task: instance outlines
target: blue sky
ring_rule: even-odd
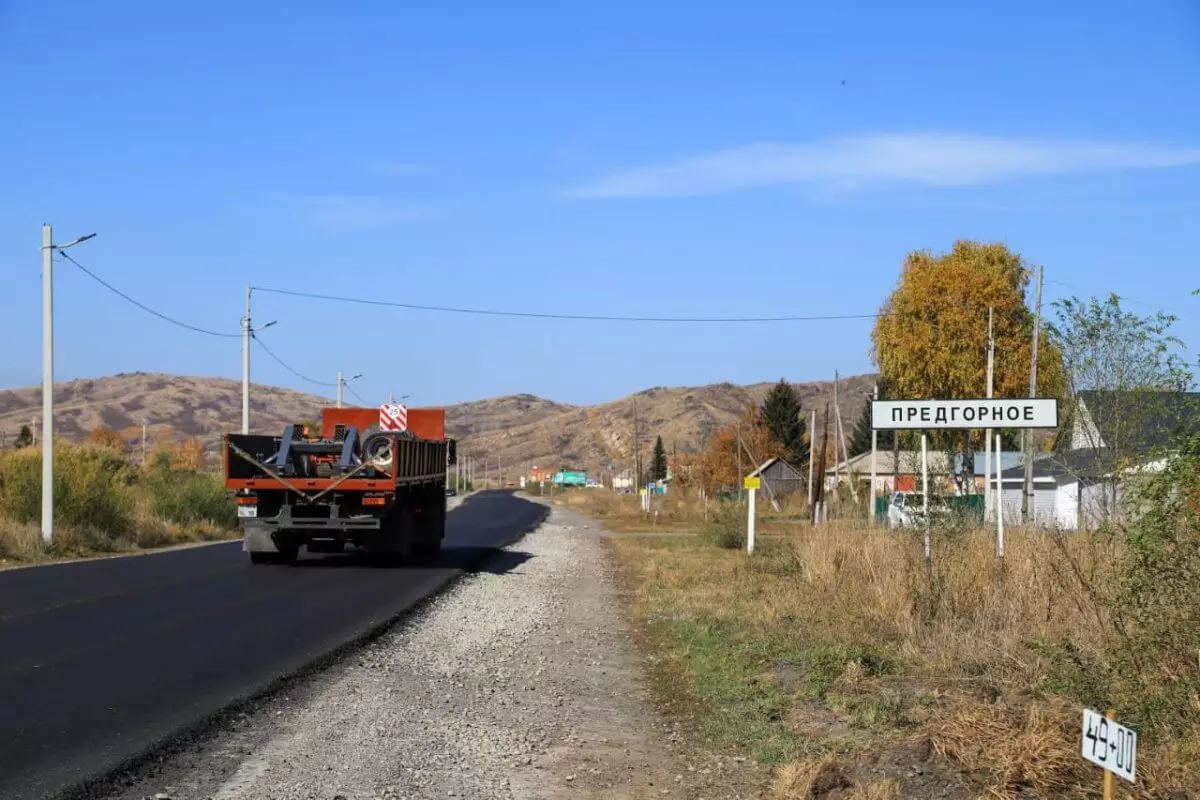
[[[81,263],[147,304],[197,326],[237,332],[246,284],[427,304],[569,313],[674,316],[775,316],[873,313],[893,286],[905,252],[948,249],[957,237],[1004,241],[1046,270],[1046,297],[1121,292],[1137,312],[1163,307],[1183,316],[1176,332],[1200,348],[1200,265],[1200,8],[1186,0],[974,3],[345,3],[98,3],[0,1],[0,270],[6,290],[0,386],[35,385],[40,376],[40,225],[51,221],[59,242],[95,230],[98,237],[70,251]],[[338,369],[366,375],[353,388],[373,403],[391,391],[427,405],[526,391],[568,402],[599,402],[648,386],[818,378],[868,371],[868,322],[683,325],[556,322],[368,308],[259,293],[253,319],[279,321],[262,338],[299,372],[329,383]],[[57,379],[143,370],[238,377],[241,343],[176,329],[126,304],[65,263],[56,267]],[[255,351],[254,380],[327,392],[304,382]]]

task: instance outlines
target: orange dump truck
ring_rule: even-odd
[[[226,434],[223,443],[226,487],[235,492],[244,548],[253,564],[294,562],[302,545],[310,552],[340,553],[355,547],[381,559],[402,560],[412,555],[437,554],[444,535],[446,511],[445,480],[448,466],[456,462],[455,441],[446,437],[444,409],[408,409],[391,405],[380,408],[324,408],[319,433],[307,430],[299,423],[285,426],[282,435]]]

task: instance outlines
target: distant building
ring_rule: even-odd
[[[635,481],[633,472],[630,468],[612,474],[612,489],[616,491],[632,491],[635,487]]]
[[[527,477],[528,482],[539,483],[552,482],[555,471],[553,468],[540,468],[536,467],[532,467]]]
[[[1033,462],[1033,519],[1035,523],[1067,529],[1091,529],[1120,518],[1126,478],[1134,474],[1159,471],[1166,465],[1177,437],[1200,433],[1200,392],[1086,391],[1078,393],[1065,449]],[[1024,475],[1023,465],[1003,471],[1003,511],[1006,522],[1020,523]]]
[[[922,474],[920,450],[899,450],[897,464],[893,464],[893,451],[881,449],[876,452],[875,491],[878,496],[889,495],[896,491],[920,491]],[[950,455],[941,451],[927,451],[927,470],[932,490],[940,493],[964,491],[955,478],[961,471],[961,454]],[[871,454],[869,451],[825,469],[825,489],[832,492],[839,479],[844,482],[853,479],[858,487],[866,491],[870,485],[871,467]],[[984,478],[987,467],[985,463],[985,451],[975,451],[974,456],[974,488],[964,493],[983,494]],[[1023,457],[1019,451],[1005,451],[1000,454],[1000,470],[1004,470],[1022,463]],[[994,474],[996,453],[992,453]]]
[[[749,474],[748,477],[761,477],[765,490],[768,486],[772,497],[782,497],[794,492],[807,490],[807,480],[803,473],[788,462],[781,458],[775,457],[766,461]]]

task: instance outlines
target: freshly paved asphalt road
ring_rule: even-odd
[[[139,755],[179,730],[203,722],[215,712],[382,625],[464,571],[483,565],[497,549],[533,529],[545,517],[545,508],[500,491],[473,496],[449,514],[442,557],[433,565],[377,568],[339,557],[305,560],[293,567],[250,566],[239,542],[156,554],[0,572],[0,798],[47,798]]]

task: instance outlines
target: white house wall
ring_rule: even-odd
[[[1055,490],[1054,505],[1054,516],[1057,526],[1063,529],[1072,530],[1078,527],[1078,504],[1079,482],[1074,482],[1059,484]]]

